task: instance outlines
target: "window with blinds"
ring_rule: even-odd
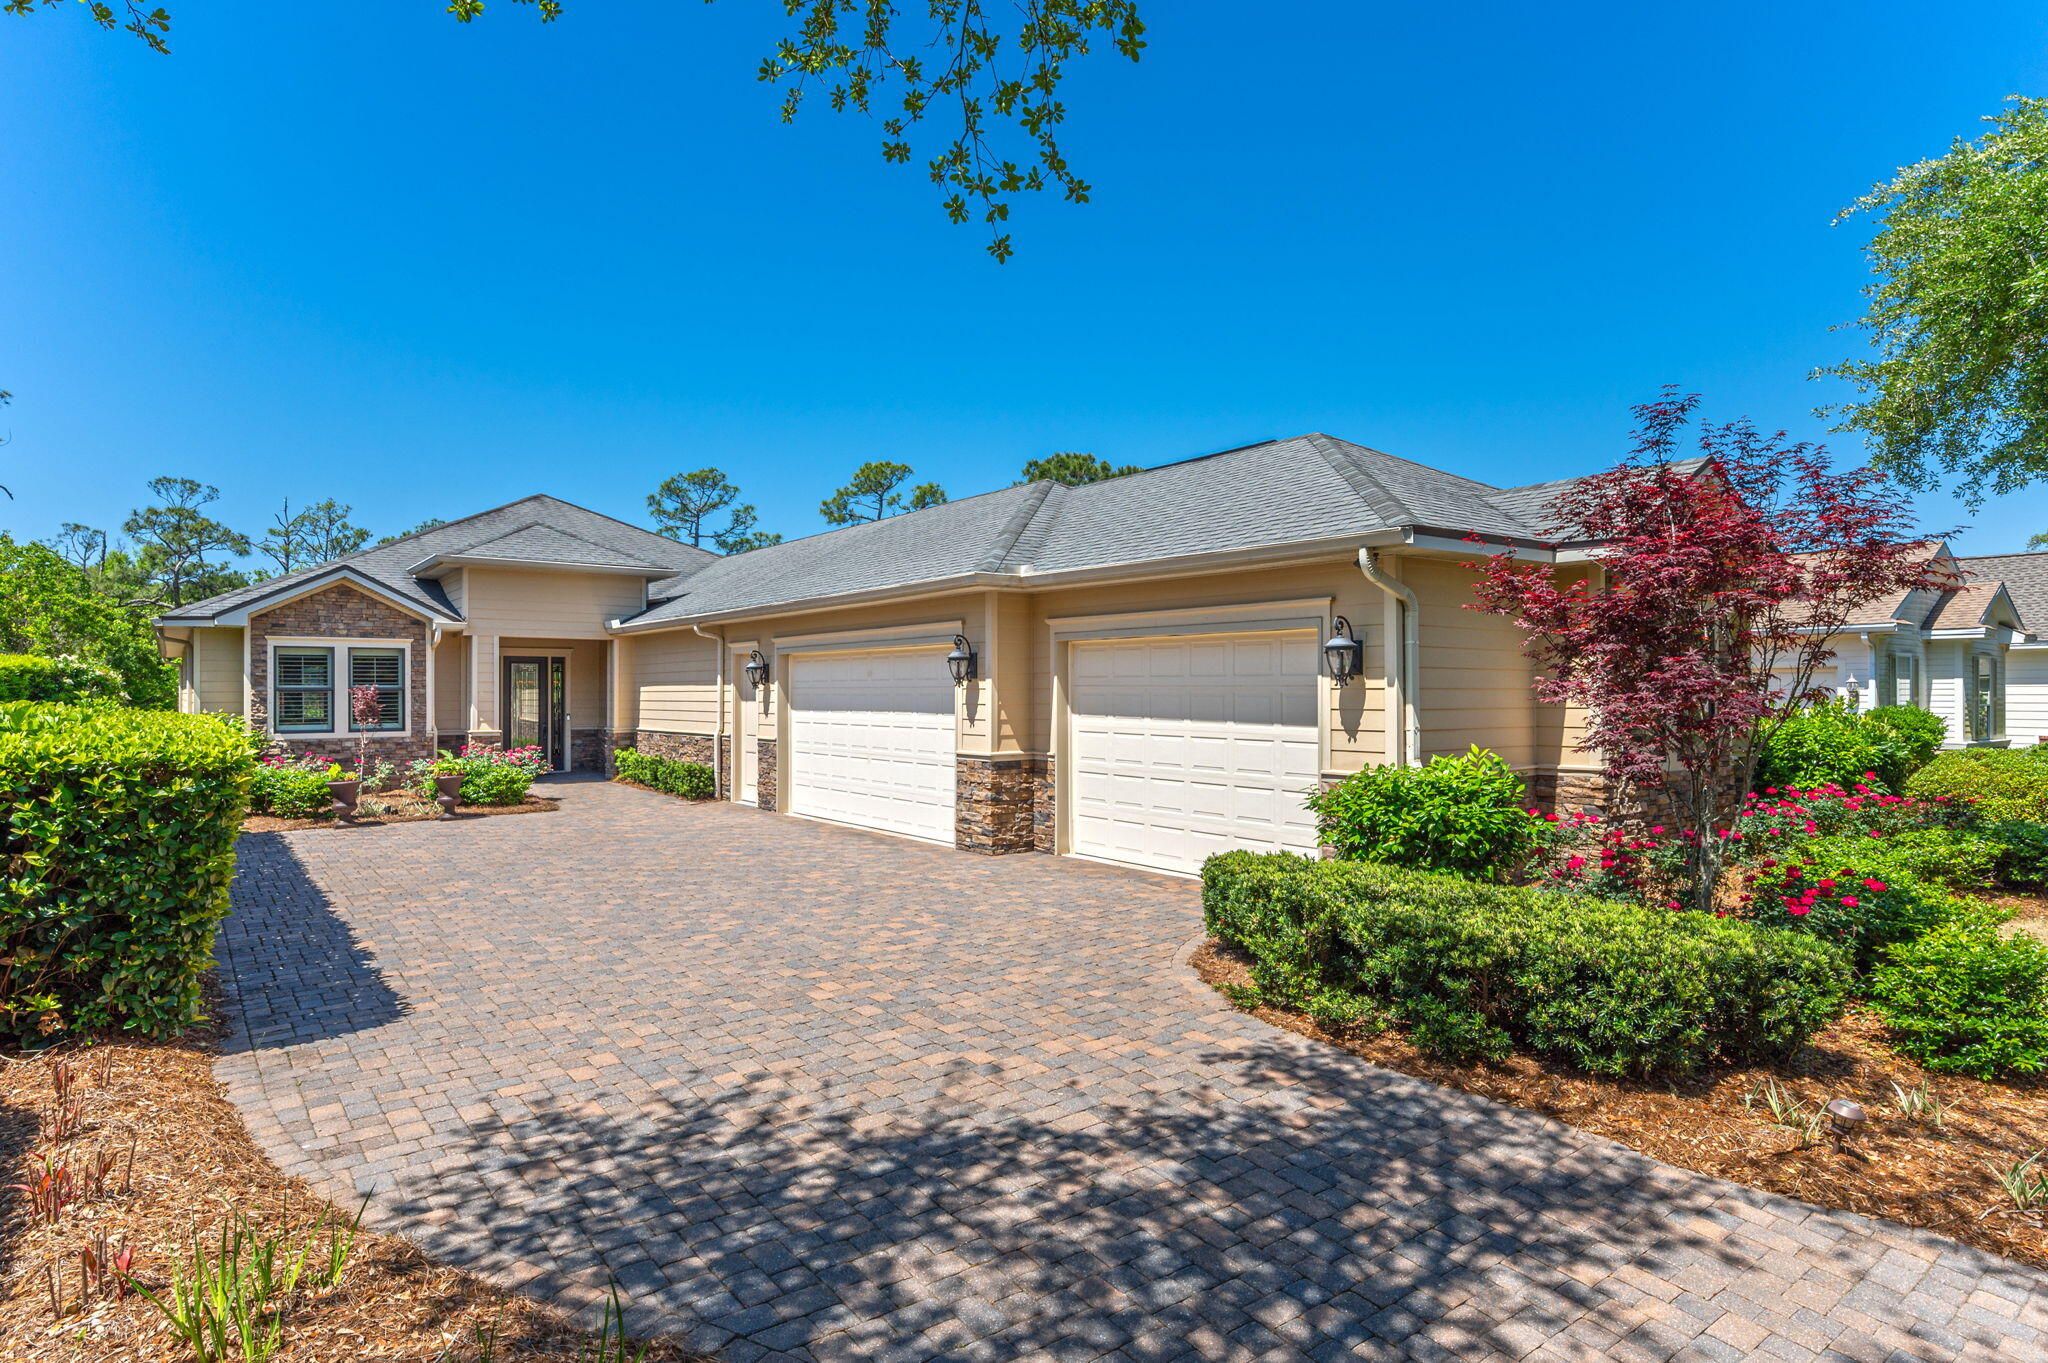
[[[350,731],[375,731],[398,730],[404,728],[405,706],[404,656],[402,650],[379,648],[351,648],[349,652],[349,688],[374,687],[378,694],[380,709],[378,721],[367,725],[357,725],[351,715]]]
[[[278,648],[274,656],[272,724],[277,732],[332,732],[334,725],[333,649],[328,648]]]

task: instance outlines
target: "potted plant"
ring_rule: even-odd
[[[327,773],[327,785],[332,802],[330,811],[338,821],[345,823],[353,822],[360,798],[362,782],[359,775],[350,775],[337,762],[329,765]]]

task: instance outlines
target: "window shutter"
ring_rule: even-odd
[[[378,730],[399,730],[405,726],[405,702],[404,653],[395,649],[351,649],[349,653],[349,685],[351,689],[367,686],[376,688],[379,694],[380,711],[378,721],[369,727]],[[356,725],[351,716],[351,728],[361,728]]]

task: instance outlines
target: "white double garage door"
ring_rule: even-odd
[[[1317,637],[1307,630],[1253,634],[1074,642],[1070,647],[1062,786],[1067,803],[1066,849],[1080,855],[1155,869],[1191,873],[1212,853],[1232,849],[1313,851],[1314,825],[1302,802],[1319,777]],[[948,843],[955,839],[955,693],[938,649],[796,656],[788,668],[789,809],[794,813]]]

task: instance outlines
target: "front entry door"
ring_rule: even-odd
[[[504,745],[508,749],[532,746],[540,748],[551,770],[566,770],[566,666],[563,658],[509,656],[504,659]]]

